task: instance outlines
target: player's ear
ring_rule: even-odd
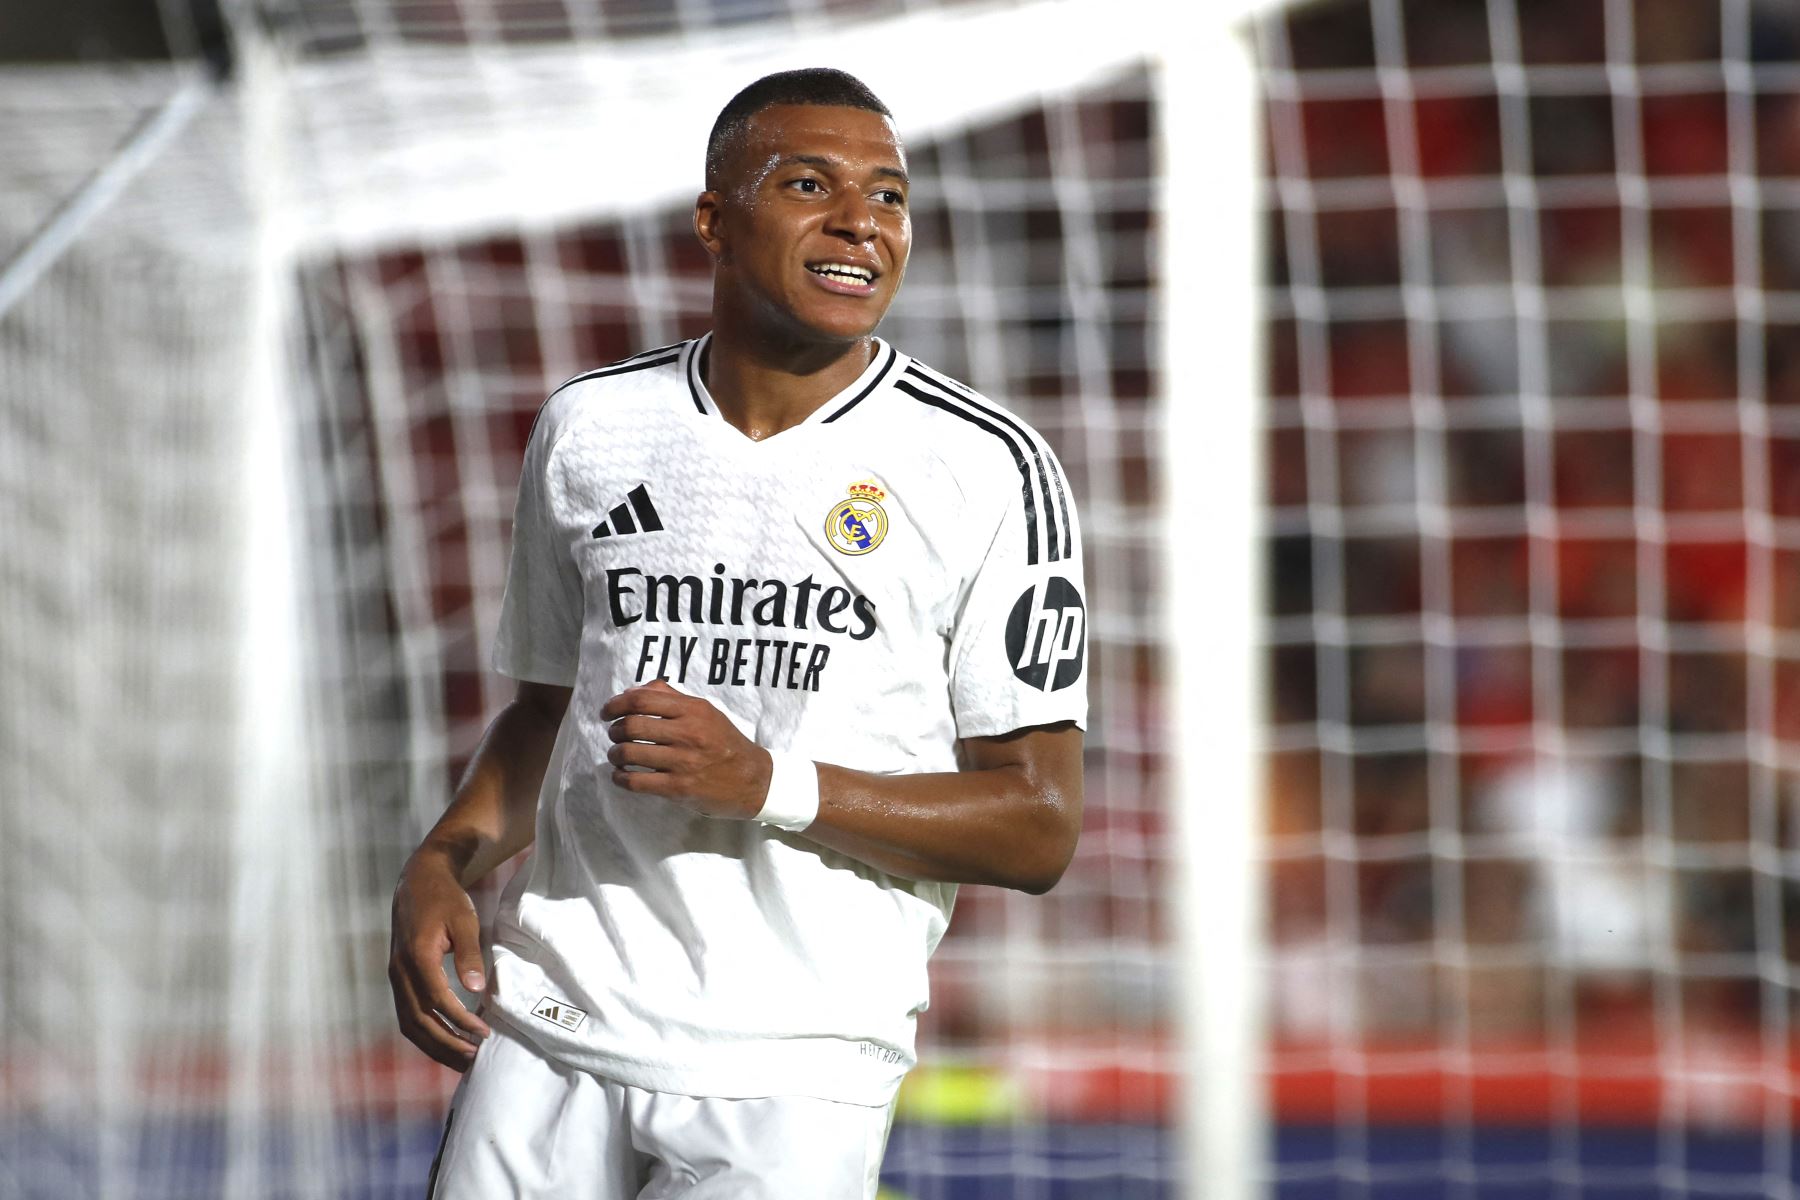
[[[723,258],[725,249],[723,204],[720,193],[710,190],[700,193],[695,202],[693,220],[694,231],[702,244],[716,262]]]

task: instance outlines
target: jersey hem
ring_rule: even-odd
[[[1040,719],[1014,719],[997,722],[983,722],[979,721],[959,722],[956,727],[958,737],[985,737],[1006,736],[1023,730],[1064,723],[1071,723],[1085,733],[1089,728],[1088,714],[1084,712],[1080,714],[1046,714]]]
[[[579,671],[564,671],[547,667],[541,664],[520,664],[510,661],[501,661],[497,655],[492,664],[498,674],[516,681],[543,684],[562,687],[575,687]]]
[[[666,1094],[723,1099],[754,1099],[785,1096],[798,1096],[877,1109],[891,1104],[898,1091],[900,1076],[875,1087],[841,1087],[843,1071],[840,1067],[813,1080],[801,1078],[777,1086],[744,1078],[741,1071],[673,1064],[658,1065],[547,1041],[494,998],[484,1017],[496,1020],[542,1053],[563,1064],[632,1087]],[[828,1083],[826,1074],[838,1077]]]

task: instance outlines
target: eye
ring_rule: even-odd
[[[905,204],[905,196],[896,189],[883,189],[876,194],[876,199],[884,203],[900,206]]]
[[[803,193],[813,194],[822,191],[822,186],[817,179],[810,177],[802,177],[789,182],[788,187]]]

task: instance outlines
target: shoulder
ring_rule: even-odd
[[[682,342],[642,352],[619,361],[578,374],[556,387],[541,407],[534,426],[533,439],[555,443],[572,424],[605,416],[609,413],[635,410],[634,400],[652,400],[680,394],[684,386],[680,363],[691,342]]]
[[[893,387],[916,410],[906,415],[921,424],[948,463],[962,472],[992,473],[1016,492],[1024,475],[1029,474],[1038,483],[1058,488],[1061,472],[1049,443],[1036,429],[1004,405],[944,373],[913,358],[897,376]]]
[[[645,383],[662,381],[667,377],[680,377],[679,363],[693,342],[683,341],[641,352],[616,362],[581,373],[567,380],[551,393],[552,400],[568,391],[587,392],[612,388],[631,388]]]
[[[1002,405],[954,379],[915,360],[909,363],[893,386],[919,408],[919,424],[966,494],[983,499],[993,512],[1024,526],[1023,547],[1028,562],[1055,561],[1074,553],[1076,523],[1070,486],[1049,443],[1036,429]]]

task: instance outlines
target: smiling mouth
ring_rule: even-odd
[[[868,268],[846,264],[825,262],[808,264],[807,269],[821,278],[834,282],[858,288],[867,288],[873,286],[877,273]]]

